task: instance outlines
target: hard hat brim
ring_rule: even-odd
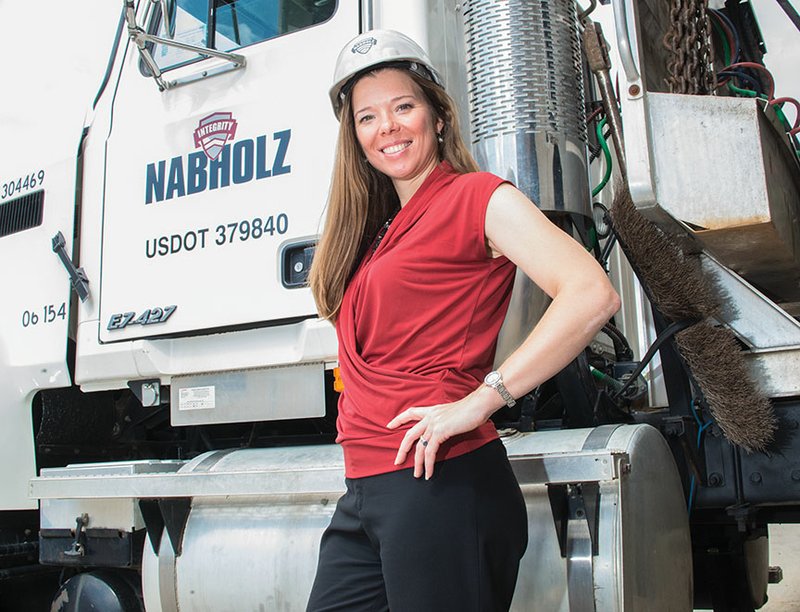
[[[427,54],[418,44],[404,34],[391,30],[371,30],[352,39],[341,50],[337,58],[334,74],[334,83],[328,92],[335,116],[340,120],[342,102],[352,87],[364,74],[383,67],[394,67],[409,70],[443,87],[443,81]]]

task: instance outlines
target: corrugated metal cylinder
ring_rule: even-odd
[[[574,0],[466,0],[464,7],[468,60],[470,114],[473,151],[481,167],[511,180],[543,210],[579,214],[591,217],[587,172],[586,139],[581,53],[575,4]]]

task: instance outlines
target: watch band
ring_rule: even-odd
[[[495,370],[488,373],[484,379],[484,383],[496,390],[508,407],[513,407],[516,403],[516,401],[504,385],[501,373]]]

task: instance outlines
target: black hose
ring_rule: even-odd
[[[633,360],[633,352],[627,340],[620,330],[611,323],[606,323],[601,330],[612,340],[614,347],[617,360],[622,361],[629,361]]]
[[[624,393],[642,373],[662,344],[677,333],[697,323],[697,320],[690,319],[672,323],[663,331],[658,336],[646,353],[635,370],[631,372],[628,378],[622,386],[617,390],[613,391],[610,395],[611,399],[616,399]]]
[[[617,241],[618,237],[613,221],[609,212],[604,213],[604,222],[609,226],[609,236],[606,241],[599,260],[600,264],[605,270],[609,260],[611,252]]]

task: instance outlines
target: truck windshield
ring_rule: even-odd
[[[175,40],[194,45],[225,51],[229,51],[312,26],[330,18],[336,8],[336,0],[177,0],[175,16]],[[164,45],[157,45],[151,52],[160,69],[164,70],[199,59],[196,53]],[[153,22],[151,31],[156,30],[159,36],[165,36],[163,21],[156,15],[157,22]]]

